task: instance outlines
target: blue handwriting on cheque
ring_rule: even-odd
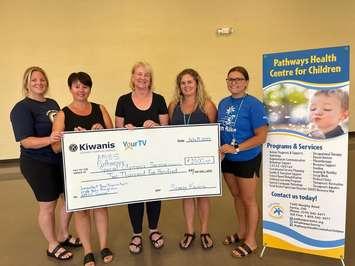
[[[122,186],[127,185],[127,182],[119,182],[121,183],[109,184],[110,183],[105,184],[87,185],[82,185],[80,188],[80,197],[83,198],[98,196],[113,194],[118,194],[119,187]]]

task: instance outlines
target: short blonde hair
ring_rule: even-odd
[[[132,68],[131,73],[131,77],[129,85],[132,90],[134,90],[134,86],[132,81],[133,75],[138,67],[142,67],[148,72],[150,76],[150,80],[149,89],[151,90],[155,89],[154,88],[153,70],[150,64],[146,62],[140,61],[136,63],[135,63]]]
[[[42,73],[46,81],[47,84],[46,91],[45,91],[46,93],[49,87],[49,83],[47,75],[43,69],[37,66],[32,66],[28,68],[27,68],[24,73],[23,77],[23,81],[22,88],[23,91],[26,96],[28,95],[28,87],[31,80],[32,73],[36,71]]]
[[[196,89],[196,99],[195,99],[198,106],[202,111],[205,111],[204,106],[205,108],[206,101],[210,99],[205,89],[205,87],[202,79],[198,72],[196,70],[189,68],[183,70],[177,75],[176,80],[174,96],[174,100],[175,104],[177,104],[183,100],[183,95],[181,91],[181,87],[180,84],[182,79],[184,75],[189,75],[195,80],[197,88]]]

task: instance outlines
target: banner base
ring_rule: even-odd
[[[267,247],[268,246],[263,246],[263,248],[259,256],[260,259],[262,259],[265,251]],[[340,258],[340,260],[342,264],[342,266],[346,266],[343,258]]]

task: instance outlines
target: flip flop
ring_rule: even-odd
[[[200,235],[201,247],[206,250],[209,249],[213,248],[213,241],[210,234],[208,233],[204,233]],[[208,241],[209,239],[210,241],[210,242]]]
[[[192,244],[195,238],[195,233],[191,234],[187,233],[184,234],[184,238],[181,243],[180,241],[179,244],[180,248],[185,250],[191,247]]]
[[[142,242],[142,237],[139,235],[134,235],[131,239],[131,241],[129,245],[129,250],[132,254],[137,254],[141,253],[143,247]],[[141,241],[137,244],[132,241],[135,239],[137,238]],[[130,247],[133,246],[137,248],[137,251],[133,251]]]
[[[159,231],[155,231],[151,233],[150,232],[149,238],[154,248],[159,249],[163,247],[164,245],[164,241],[160,246],[159,244],[159,240],[163,240],[163,236]],[[153,237],[154,235],[158,235],[159,236],[158,238],[154,240]]]

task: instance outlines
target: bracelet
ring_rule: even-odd
[[[235,149],[234,155],[235,154],[239,153],[239,147],[238,143],[235,143],[233,146]]]

